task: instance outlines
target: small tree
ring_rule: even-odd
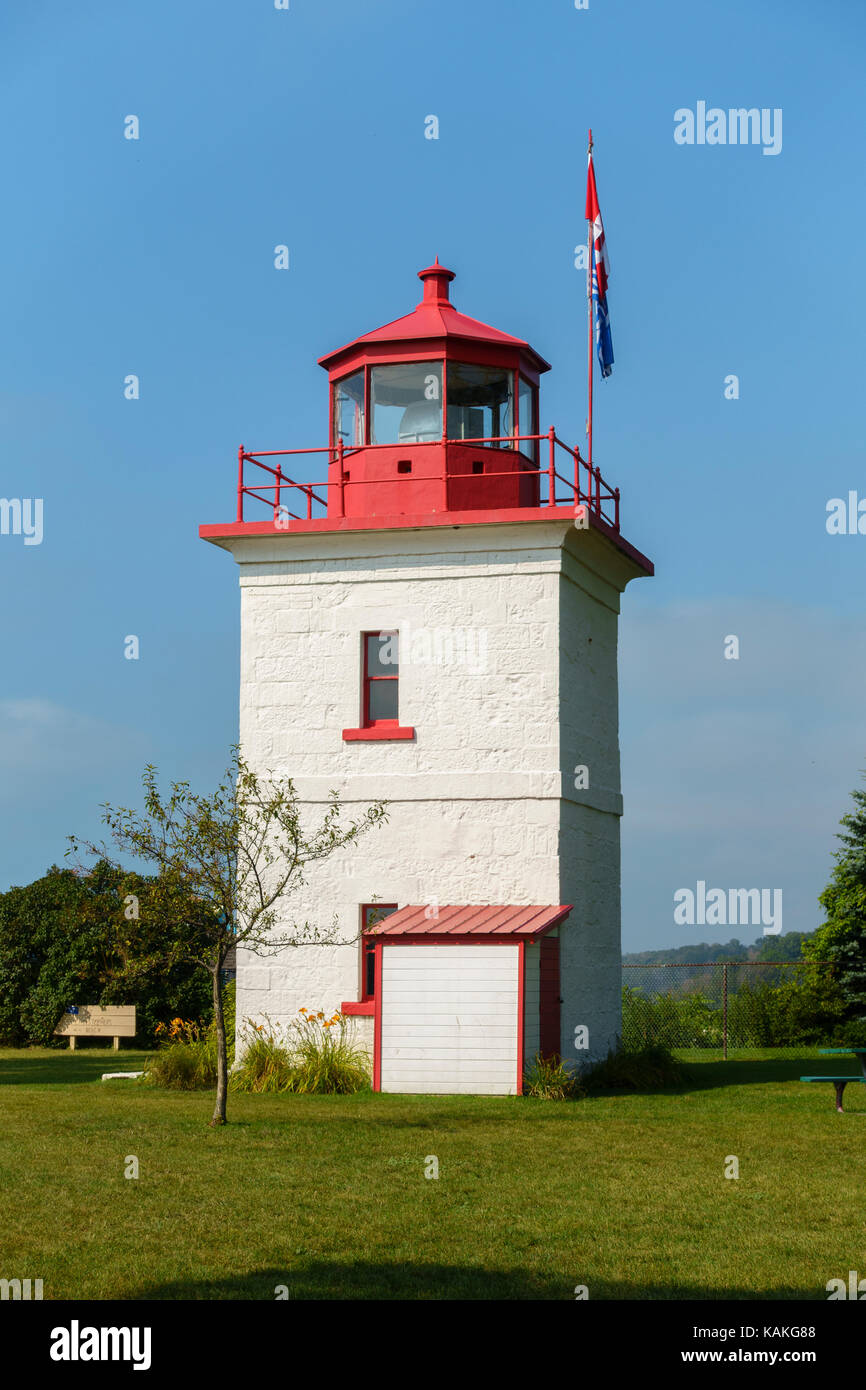
[[[807,959],[832,962],[850,1021],[863,1022],[866,1018],[866,790],[855,790],[852,794],[855,809],[844,816],[840,823],[846,829],[837,836],[845,848],[834,854],[836,864],[829,883],[819,898],[828,919],[803,945],[803,954]]]
[[[133,872],[121,872],[113,865],[98,861],[87,874],[52,866],[45,875],[31,883],[0,894],[0,1045],[63,1045],[53,1031],[70,1003],[107,1004],[119,1002],[136,1005],[137,1038],[144,1046],[152,1043],[156,1024],[178,1014],[198,1016],[209,1007],[209,989],[201,971],[187,961],[172,958],[166,946],[175,936],[174,917],[158,917],[151,902],[152,879]]]
[[[374,803],[358,819],[344,825],[338,795],[333,790],[319,825],[311,831],[302,826],[298,797],[291,779],[263,778],[250,769],[235,746],[227,772],[211,797],[194,794],[187,782],[173,783],[167,799],[159,793],[156,767],[148,764],[143,775],[145,811],[103,806],[103,818],[116,849],[157,866],[154,892],[160,915],[176,913],[180,926],[173,952],[207,969],[211,977],[217,1045],[217,1086],[212,1126],[226,1123],[227,1085],[227,1053],[222,991],[222,969],[230,948],[241,945],[264,957],[292,946],[335,943],[338,927],[336,916],[328,929],[305,922],[273,936],[279,902],[306,880],[306,867],[355,842],[364,832],[388,818],[383,802]],[[109,848],[70,836],[73,847],[109,859]]]

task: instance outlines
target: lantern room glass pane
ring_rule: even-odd
[[[371,371],[371,443],[378,444],[420,443],[438,441],[442,436],[442,363],[435,361],[404,363],[373,367]]]
[[[514,373],[507,369],[449,362],[447,369],[447,409],[448,439],[464,439],[499,438],[513,435],[513,409]],[[514,447],[510,439],[498,443],[493,447],[508,448]]]
[[[365,438],[364,370],[360,370],[336,383],[334,389],[334,437],[335,443],[341,439],[346,447],[363,446]]]
[[[529,434],[533,435],[538,433],[538,427],[536,411],[536,390],[524,377],[519,376],[519,432],[521,436]],[[532,459],[537,465],[538,457],[538,441],[525,441],[517,445],[521,452]]]

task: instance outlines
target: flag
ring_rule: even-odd
[[[589,269],[591,277],[591,297],[595,328],[596,350],[602,377],[610,376],[614,360],[607,299],[607,288],[609,276],[609,264],[606,247],[605,236],[598,200],[591,149],[588,158],[587,192],[585,217],[591,223],[591,261]]]

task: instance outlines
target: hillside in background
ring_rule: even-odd
[[[622,960],[623,965],[644,965],[666,963],[683,963],[702,964],[706,962],[743,961],[757,960],[778,961],[798,960],[801,956],[801,943],[812,933],[791,932],[775,936],[763,936],[749,946],[734,938],[724,944],[704,942],[676,947],[635,952],[623,953]]]

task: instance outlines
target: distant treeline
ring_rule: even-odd
[[[704,942],[672,948],[623,953],[622,965],[641,965],[691,963],[696,964],[732,961],[796,961],[802,958],[801,946],[804,941],[809,940],[813,933],[791,932],[774,936],[763,936],[749,946],[734,938],[726,943],[710,943]]]

